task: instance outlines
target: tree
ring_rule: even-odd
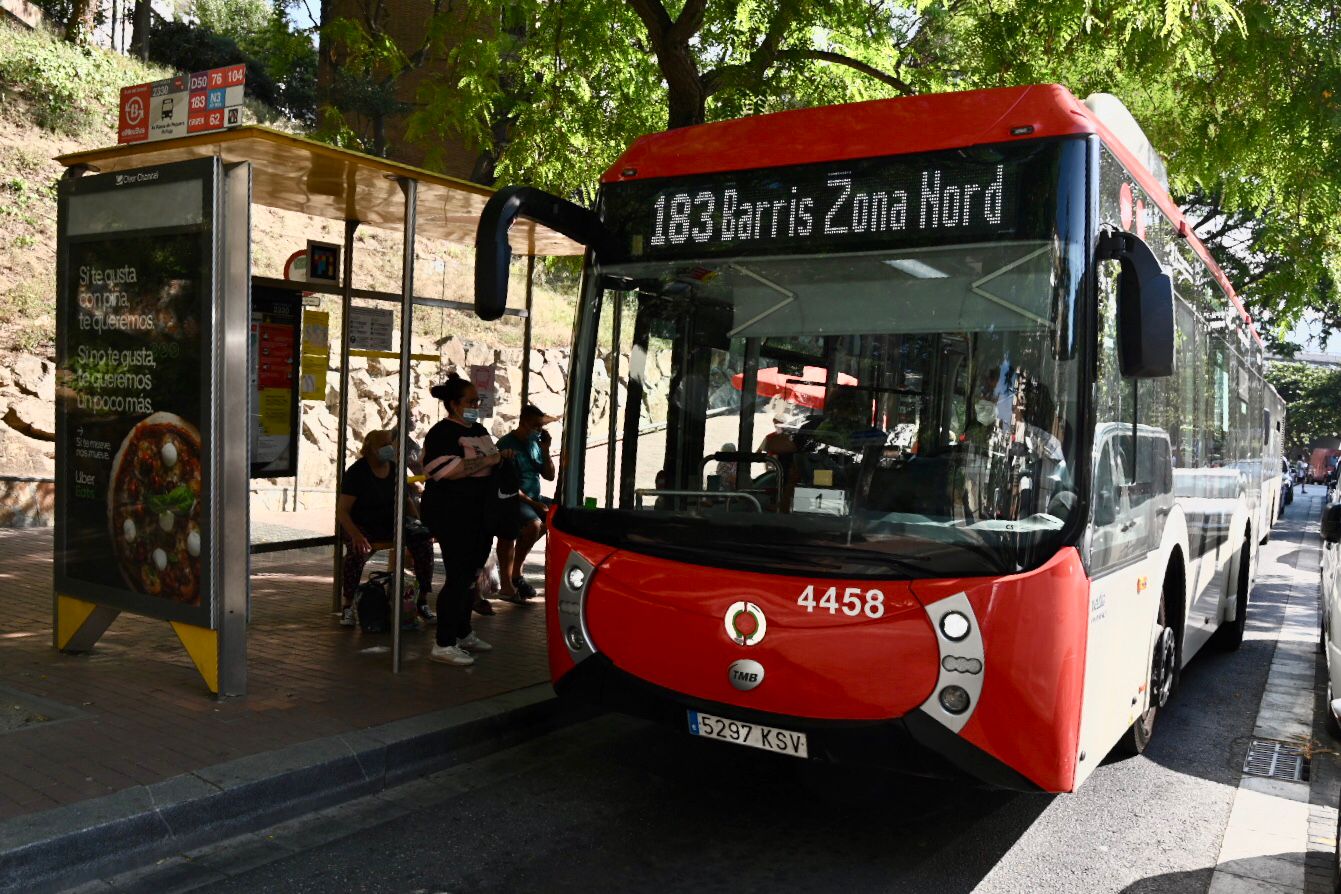
[[[447,76],[425,83],[406,107],[410,137],[430,146],[448,133],[472,141],[490,162],[479,170],[513,182],[528,182],[568,195],[589,196],[599,174],[639,133],[779,109],[934,91],[1044,82],[1066,83],[1076,95],[1110,91],[1123,99],[1170,163],[1171,190],[1271,341],[1276,346],[1307,307],[1321,312],[1325,327],[1341,329],[1341,139],[1341,99],[1335,95],[1341,80],[1341,14],[1329,0],[1131,0],[1121,3],[1036,3],[1029,0],[626,0],[623,4],[597,0],[472,3],[487,22],[516,22],[450,50]]]
[[[150,0],[135,0],[132,13],[133,27],[130,49],[133,54],[138,56],[142,61],[149,61],[149,46],[153,12]]]
[[[470,5],[459,0],[431,0],[424,14],[424,24],[404,46],[395,38],[394,27],[398,24],[384,0],[355,0],[356,16],[323,20],[321,27],[322,53],[330,66],[330,83],[323,98],[325,104],[322,127],[327,137],[344,144],[354,143],[376,155],[387,155],[389,119],[405,115],[412,106],[399,96],[402,82],[439,58],[434,52],[449,34],[472,26],[477,20],[469,11]]]
[[[1287,407],[1285,448],[1288,455],[1294,456],[1308,449],[1314,441],[1323,438],[1333,438],[1341,434],[1341,369],[1325,368],[1302,363],[1283,362],[1269,364],[1266,378],[1281,395]]]

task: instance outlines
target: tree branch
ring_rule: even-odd
[[[850,56],[826,50],[809,49],[807,50],[789,50],[779,54],[779,59],[811,59],[830,62],[848,67],[892,87],[904,96],[915,95],[917,91],[904,80]]]
[[[660,0],[628,0],[629,4],[642,21],[647,29],[654,47],[660,44],[665,38],[674,23]]]
[[[687,0],[679,16],[669,27],[667,37],[670,41],[687,41],[698,33],[704,22],[707,0]],[[660,6],[660,0],[651,0]],[[639,4],[634,2],[635,9]]]

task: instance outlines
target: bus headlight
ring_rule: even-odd
[[[967,617],[958,611],[950,611],[941,616],[939,624],[941,632],[946,638],[956,642],[963,641],[970,631],[971,625]]]
[[[581,591],[586,582],[586,572],[580,567],[575,565],[568,568],[566,574],[566,581],[570,589],[574,591]]]
[[[577,626],[573,625],[568,627],[565,634],[567,643],[570,649],[575,652],[581,652],[588,646],[580,630]]]
[[[962,687],[955,685],[949,685],[940,690],[938,699],[942,707],[948,712],[956,715],[963,714],[970,707],[970,697],[968,692]]]
[[[938,654],[937,679],[920,708],[925,715],[954,733],[960,733],[976,711],[983,696],[984,679],[988,671],[983,639],[983,628],[965,591],[938,600],[925,607],[928,623],[927,636],[934,639]]]

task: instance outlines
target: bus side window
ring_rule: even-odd
[[[1094,524],[1099,527],[1110,525],[1116,520],[1118,510],[1119,484],[1115,477],[1111,443],[1105,443],[1095,470],[1094,485]]]

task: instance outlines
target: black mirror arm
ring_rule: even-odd
[[[1097,248],[1097,260],[1115,260],[1120,262],[1124,272],[1135,276],[1137,282],[1145,282],[1165,272],[1151,248],[1135,234],[1107,226],[1099,232]]]
[[[481,214],[477,230],[475,274],[476,312],[484,320],[498,320],[505,311],[512,250],[508,239],[509,231],[516,219],[523,216],[601,253],[609,243],[609,233],[595,213],[571,202],[532,187],[513,186],[501,189],[490,198]]]

